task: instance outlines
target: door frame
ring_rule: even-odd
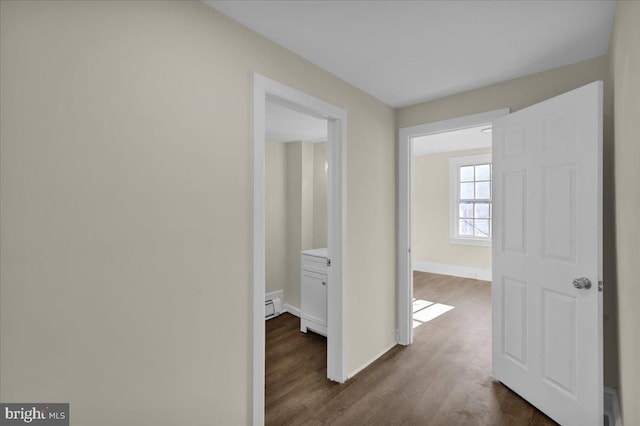
[[[265,156],[266,100],[328,121],[327,161],[328,165],[327,205],[328,255],[330,262],[328,269],[327,310],[327,375],[329,379],[341,383],[347,379],[345,362],[344,301],[346,278],[346,266],[344,262],[346,251],[346,227],[347,223],[346,198],[347,111],[341,108],[258,74],[253,73],[253,182],[252,291],[252,422],[255,426],[264,424],[265,393],[265,315],[264,306],[266,273],[265,248]]]
[[[396,333],[398,344],[409,345],[413,343],[413,324],[412,317],[413,281],[412,276],[413,272],[411,251],[412,235],[411,219],[412,199],[412,184],[413,164],[411,139],[415,137],[424,136],[488,124],[495,119],[509,114],[510,108],[504,108],[486,112],[408,127],[399,128],[398,149],[398,240],[397,248],[398,268],[397,277],[398,281],[397,318],[398,327]]]

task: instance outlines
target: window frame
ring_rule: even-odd
[[[451,244],[476,246],[491,247],[493,235],[492,214],[490,220],[491,237],[487,238],[472,236],[460,236],[458,227],[460,194],[460,167],[465,166],[474,166],[484,164],[492,164],[492,153],[484,153],[465,156],[449,157],[449,196],[450,200],[449,213],[449,240]],[[488,201],[493,209],[493,171],[490,180],[491,184],[491,195]]]

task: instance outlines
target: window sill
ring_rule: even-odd
[[[450,238],[450,244],[461,245],[477,246],[484,247],[491,247],[493,241],[485,239],[463,238]]]

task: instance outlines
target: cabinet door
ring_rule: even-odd
[[[317,323],[326,327],[327,305],[327,277],[326,275],[304,270],[303,269],[302,274],[301,301],[301,306],[302,314],[304,318]]]

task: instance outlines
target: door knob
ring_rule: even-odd
[[[574,287],[578,289],[590,289],[592,284],[591,285],[591,281],[587,278],[583,277],[575,279],[574,278],[573,285]]]

